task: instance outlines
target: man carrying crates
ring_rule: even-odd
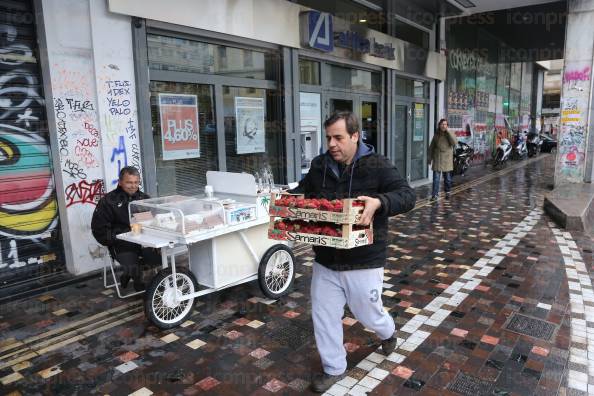
[[[312,315],[316,342],[324,372],[314,378],[312,385],[312,391],[322,393],[345,376],[347,365],[343,339],[342,319],[346,303],[354,315],[365,327],[375,331],[382,341],[382,350],[386,355],[394,351],[396,344],[394,320],[384,311],[381,299],[388,232],[388,217],[409,211],[414,207],[416,198],[414,191],[387,158],[375,153],[373,147],[362,142],[358,121],[352,112],[342,111],[333,114],[324,122],[328,151],[313,160],[309,172],[291,192],[305,194],[306,198],[325,198],[329,199],[356,198],[366,202],[359,224],[368,225],[373,222],[374,235],[372,244],[348,249],[314,246],[315,258],[311,287]]]

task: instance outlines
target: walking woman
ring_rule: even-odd
[[[449,199],[452,182],[453,160],[453,149],[457,144],[457,140],[454,134],[448,130],[448,124],[446,119],[441,119],[429,147],[429,158],[433,173],[433,178],[432,195],[431,200],[436,200],[439,192],[440,176],[443,172],[444,184],[444,188],[446,195],[446,199]]]

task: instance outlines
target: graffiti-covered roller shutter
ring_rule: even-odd
[[[50,273],[63,271],[63,247],[59,235],[58,214],[44,101],[35,26],[35,18],[31,1],[16,0],[12,1],[0,0],[0,254],[0,289],[46,277]]]

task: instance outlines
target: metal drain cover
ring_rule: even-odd
[[[448,386],[448,390],[464,395],[469,396],[488,395],[492,385],[490,382],[484,381],[478,378],[460,372],[452,383]]]
[[[555,325],[552,323],[515,313],[505,328],[511,331],[536,338],[539,338],[548,341],[550,340],[555,330]]]
[[[271,338],[277,341],[283,345],[288,346],[295,350],[300,348],[313,338],[314,333],[312,328],[306,328],[294,325],[291,325],[282,327],[275,331],[270,334]]]

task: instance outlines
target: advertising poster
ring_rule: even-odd
[[[172,94],[158,94],[161,129],[162,153],[163,160],[174,160],[200,157],[199,129],[198,118],[197,95]]]
[[[415,103],[414,120],[414,127],[413,142],[419,142],[424,140],[425,132],[425,105],[420,103]]]
[[[236,133],[236,150],[237,154],[245,154],[265,152],[265,123],[264,102],[264,98],[242,97],[235,97]]]

